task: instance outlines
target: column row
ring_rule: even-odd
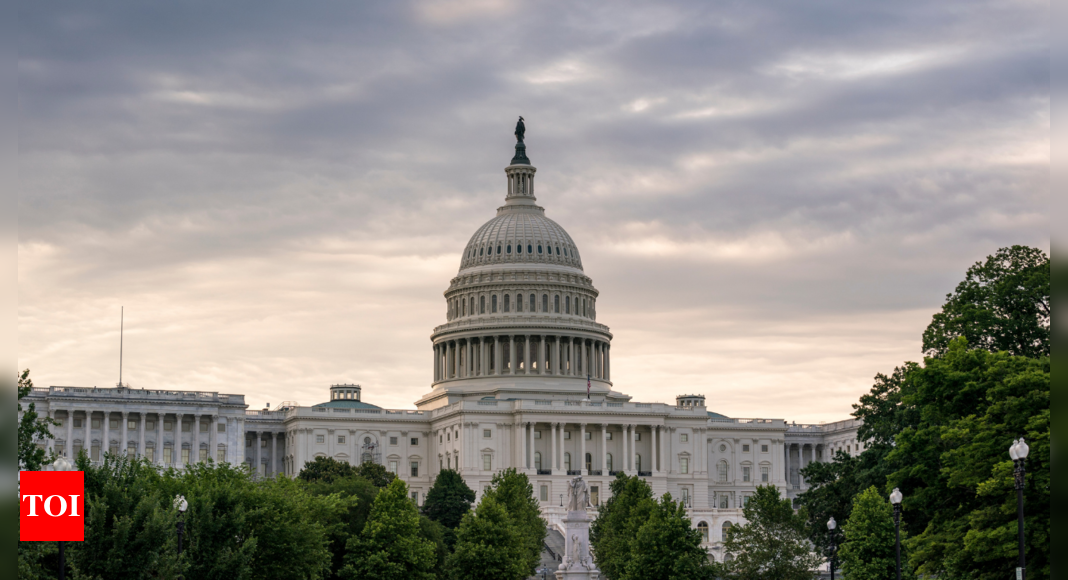
[[[574,376],[610,380],[610,342],[578,337],[550,335],[506,335],[463,338],[438,342],[434,346],[434,381],[438,382],[446,380],[499,375],[543,375]]]
[[[661,425],[633,424],[598,424],[600,445],[593,445],[593,432],[589,430],[590,424],[582,423],[571,424],[560,423],[521,422],[518,426],[521,432],[517,439],[520,444],[520,468],[534,471],[541,474],[600,475],[611,475],[617,472],[633,475],[659,475],[668,471],[667,440],[668,428]],[[566,452],[565,434],[567,425],[577,426],[579,464],[577,468],[573,461],[569,466],[565,460]],[[543,458],[537,447],[535,434],[540,432],[543,440],[545,426],[549,427],[549,456]],[[636,443],[641,432],[650,436],[650,454],[643,462]],[[616,449],[620,456],[617,461],[611,455],[608,442],[617,435],[623,435]],[[591,444],[588,448],[587,433]]]

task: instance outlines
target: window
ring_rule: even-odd
[[[451,432],[450,432],[446,434],[446,436],[447,440],[451,441]]]
[[[718,466],[719,478],[719,482],[726,482],[729,474],[729,467],[727,461],[721,461]]]
[[[53,421],[55,421],[57,427],[62,427],[64,424],[65,419],[55,418],[53,418]]]
[[[91,424],[92,428],[95,429],[99,429],[101,426],[101,420],[99,419],[92,419]]]
[[[560,299],[559,295],[555,295],[557,296],[554,296],[554,312],[559,314],[560,310]]]
[[[570,296],[566,296],[568,297],[565,297],[565,312],[566,314],[570,314],[571,309],[570,304],[571,301]]]
[[[483,256],[485,248],[479,248],[479,256]]]
[[[182,432],[191,432],[192,430],[192,423],[190,422],[184,422],[182,425]]]
[[[340,446],[340,444],[345,444],[346,440],[346,437],[342,435],[338,435],[340,436],[337,436],[337,442]]]
[[[556,252],[556,255],[560,255],[560,248],[558,247],[555,248]]]
[[[533,245],[529,244],[527,246],[527,252],[529,253],[533,253],[532,250],[532,246]]]
[[[548,305],[548,296],[547,294],[543,294],[542,299],[542,312],[548,312],[549,308]]]
[[[680,473],[685,474],[689,474],[688,467],[689,463],[688,458],[684,457],[679,459],[680,463]]]
[[[682,487],[681,490],[682,498],[682,502],[684,506],[690,506],[690,487]]]
[[[267,446],[267,439],[263,438],[265,439],[259,439],[261,449],[262,448],[266,448]]]
[[[542,437],[542,432],[540,431],[534,431],[534,439],[541,439]]]
[[[511,254],[512,250],[512,248],[511,244],[508,244],[506,247],[506,254]]]
[[[564,431],[564,440],[570,440],[571,438],[571,432],[569,431]]]
[[[479,302],[479,310],[480,314],[484,314],[486,310],[485,300],[485,296],[481,296]]]
[[[417,491],[412,491],[410,495],[411,497],[411,501],[414,503],[418,504],[418,500],[419,492]]]
[[[743,507],[746,507],[748,504],[750,500],[751,496],[747,495],[743,496]]]
[[[769,482],[769,468],[767,467],[761,467],[761,480],[764,484],[765,483]]]
[[[607,440],[613,440],[613,433],[611,432],[609,432],[605,435],[607,435]]]
[[[764,444],[766,445],[761,445],[761,452],[763,453],[767,453],[768,451],[768,445]]]
[[[590,486],[590,501],[592,505],[597,506],[599,505],[599,486]]]
[[[501,247],[499,244],[497,247],[497,252],[496,252],[498,255],[501,254]]]
[[[208,449],[206,448],[202,448],[200,449],[199,450],[199,455],[198,453],[199,462],[206,462],[208,458]]]
[[[441,434],[439,434],[439,444],[443,442],[444,438],[445,437]]]
[[[743,466],[742,468],[743,482],[751,482],[751,468],[748,466]]]
[[[613,457],[611,453],[607,453],[609,454],[606,454],[606,465],[609,472],[613,471]]]
[[[418,446],[419,444],[419,439],[417,438],[411,438],[410,441],[410,445],[414,446]]]
[[[688,442],[688,434],[684,433],[680,435],[680,441],[686,443],[684,442]]]
[[[503,312],[510,312],[510,294],[505,294],[504,297]]]
[[[539,472],[542,468],[542,457],[541,453],[536,451],[534,454],[534,458],[535,468]]]
[[[217,456],[216,460],[219,464],[225,462],[226,450],[225,445],[221,445],[217,450]]]
[[[707,522],[700,522],[697,527],[702,539],[702,543],[708,543],[709,539],[709,528]]]
[[[83,420],[81,419],[75,419],[74,422],[74,427],[77,428],[81,428],[83,423],[82,424]]]
[[[498,300],[496,295],[492,295],[494,296],[491,296],[491,312],[495,314],[498,310],[497,302]]]
[[[548,501],[548,485],[541,485],[539,489],[539,497],[540,501],[544,502]]]
[[[482,454],[483,466],[482,468],[484,471],[488,471],[492,470],[492,454]]]
[[[411,477],[418,477],[419,473],[419,465],[418,461],[410,461],[410,473]]]
[[[743,444],[742,449],[743,452],[746,453],[750,452],[750,445],[748,444]]]
[[[516,253],[518,254],[522,254],[523,252],[523,248],[522,244],[517,244],[516,247]]]
[[[635,457],[635,470],[639,472],[639,474],[641,473],[642,469],[641,470],[642,459],[640,454],[636,454]]]
[[[115,430],[119,428],[119,420],[115,419],[110,419],[109,422],[109,429]]]
[[[639,432],[635,432],[634,435],[634,440],[637,441],[641,441],[641,433]]]
[[[530,294],[529,297],[529,311],[531,312],[535,312],[536,310],[536,295],[534,294]]]
[[[569,452],[565,452],[564,455],[564,466],[565,470],[570,471],[571,471],[571,455]]]
[[[729,509],[729,496],[725,494],[726,495],[719,496],[720,509]]]
[[[316,443],[319,444],[324,444],[325,442],[325,435],[316,435]]]
[[[181,463],[184,465],[188,465],[190,460],[190,449],[181,449]]]
[[[588,441],[592,440],[592,432],[588,431],[587,430],[584,434],[584,439]]]
[[[394,436],[391,436],[389,440],[390,446],[394,446],[398,444],[398,438]]]
[[[390,460],[389,462],[389,466],[388,470],[389,472],[394,474],[398,474],[398,462],[395,460]]]
[[[252,445],[252,439],[246,439],[246,447],[249,447],[249,449]]]
[[[156,422],[154,421],[146,421],[146,430],[151,431],[157,430],[156,429]]]
[[[543,247],[540,243],[538,246],[538,253],[541,254],[543,253]]]
[[[722,531],[722,535],[724,540],[728,537],[728,532],[732,526],[731,522],[727,521],[729,522],[724,522],[721,529]],[[726,499],[725,496],[724,499]]]
[[[518,312],[522,312],[524,303],[522,294],[517,294],[516,297],[516,311]]]
[[[585,456],[585,468],[588,472],[592,470],[592,456],[590,453],[586,453]]]
[[[492,436],[492,431],[489,429],[484,429],[483,432],[483,437],[486,438],[491,438]]]
[[[169,447],[165,447],[163,451],[163,461],[165,465],[173,465],[173,449]],[[96,450],[94,453],[94,459],[99,459],[99,448],[95,448]]]
[[[129,443],[128,444],[127,451],[127,455],[132,457],[136,455],[136,452],[137,448],[135,444]]]
[[[206,422],[199,422],[199,431],[205,433],[209,431],[209,424]]]
[[[567,248],[565,247],[564,246],[563,253],[565,257],[568,256]]]

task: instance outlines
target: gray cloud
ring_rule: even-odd
[[[919,337],[927,320],[970,263],[1009,243],[1049,247],[1049,68],[1046,6],[1024,2],[539,3],[535,6],[497,0],[398,3],[24,3],[20,8],[19,365],[32,367],[41,384],[106,384],[113,381],[117,305],[132,313],[130,380],[152,386],[247,392],[255,399],[317,401],[330,381],[357,380],[381,403],[407,407],[430,383],[426,337],[445,316],[441,296],[468,236],[499,206],[515,115],[527,117],[529,153],[539,170],[539,199],[581,246],[587,271],[602,291],[598,317],[615,331],[616,387],[645,400],[676,390],[705,391],[725,413],[816,420],[841,418],[875,373],[919,356]]]

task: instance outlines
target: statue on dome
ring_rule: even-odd
[[[525,131],[525,126],[523,117],[520,115],[515,129],[515,135],[519,143],[523,143],[524,139]]]

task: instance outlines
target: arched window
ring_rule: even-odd
[[[543,247],[540,243],[538,246],[538,253],[541,254],[543,253]]]
[[[533,250],[532,245],[528,244],[527,247],[527,252],[529,253],[533,253]]]
[[[611,453],[607,453],[606,456],[606,465],[609,472],[613,471],[613,457]]]
[[[563,250],[563,253],[566,258],[568,255],[567,249],[566,246]]]
[[[479,251],[479,256],[483,256],[485,248],[480,248]]]
[[[462,317],[467,315],[467,300],[463,298],[462,302],[461,313]]]
[[[529,297],[529,311],[532,312],[536,312],[536,295],[534,294],[530,294]]]
[[[479,313],[484,315],[485,311],[485,296],[481,296],[479,299]]]
[[[727,521],[722,524],[721,533],[722,531],[722,540],[726,540],[728,532],[733,524]]]
[[[559,247],[556,247],[556,255],[558,255],[559,256],[561,252]]]
[[[517,244],[516,247],[516,253],[518,254],[522,254],[523,250],[523,248],[522,244]]]
[[[504,297],[503,312],[510,312],[510,295],[506,294]]]
[[[542,301],[542,312],[547,312],[549,311],[548,302],[548,298],[547,294],[543,294]]]
[[[498,304],[497,306],[498,299],[497,295],[492,295],[491,300],[491,313],[496,313],[498,310]]]
[[[571,301],[570,296],[566,296],[568,297],[565,297],[565,312],[566,314],[570,314],[571,308]]]
[[[560,312],[560,296],[555,294],[554,299],[554,310],[555,314]]]
[[[732,554],[727,554],[724,558],[724,562],[727,563],[733,562],[734,559]]]
[[[582,301],[582,316],[587,316],[587,302],[585,298]]]
[[[565,470],[567,471],[571,471],[571,455],[569,452],[565,452],[564,457]]]
[[[700,522],[697,527],[698,530],[701,535],[702,541],[704,543],[708,543],[709,539],[709,525],[705,522]]]
[[[501,245],[499,245],[497,246],[497,250],[496,252],[498,255],[501,254],[501,249],[502,251]]]
[[[585,468],[588,472],[592,470],[592,454],[590,453],[586,453],[585,456]]]
[[[508,244],[506,247],[506,254],[511,254],[512,250],[512,248],[511,244]]]
[[[523,305],[524,303],[522,294],[517,294],[516,299],[516,311],[518,312],[522,312],[523,310]]]
[[[726,460],[721,460],[718,465],[719,481],[722,482],[727,482],[729,474],[729,466]]]
[[[542,468],[542,457],[541,453],[536,451],[534,454],[534,458],[535,468],[539,472]]]

